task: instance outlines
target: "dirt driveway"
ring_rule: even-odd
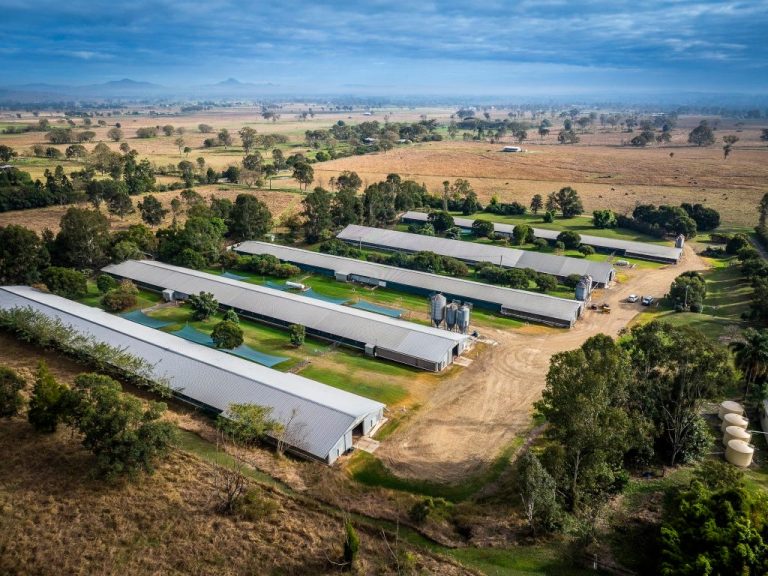
[[[499,342],[499,346],[491,347],[470,366],[442,384],[414,418],[404,425],[381,445],[377,454],[394,473],[403,476],[427,479],[447,483],[455,483],[488,465],[503,446],[530,426],[533,403],[539,398],[544,386],[550,356],[558,352],[577,348],[589,337],[599,333],[615,336],[641,309],[639,303],[629,304],[624,301],[629,294],[663,296],[676,276],[685,271],[706,269],[708,265],[687,246],[680,265],[654,269],[636,269],[628,272],[626,281],[596,294],[594,302],[608,302],[612,309],[611,315],[590,311],[569,331],[532,326],[513,331],[485,330],[485,335]]]

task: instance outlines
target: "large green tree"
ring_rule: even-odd
[[[68,209],[61,219],[60,228],[54,243],[54,252],[55,260],[64,265],[79,268],[99,268],[108,262],[107,250],[110,242],[109,231],[109,222],[105,216],[96,210],[90,210],[72,207]]]
[[[564,218],[571,218],[579,215],[584,212],[582,202],[576,190],[570,187],[564,187],[557,191],[550,194],[547,203],[547,210],[555,208],[561,212]]]
[[[333,198],[331,208],[331,214],[333,225],[337,227],[342,228],[350,224],[360,224],[362,221],[362,215],[363,207],[362,200],[353,187],[341,187]]]
[[[547,451],[546,458],[562,492],[567,508],[578,512],[582,507],[597,508],[608,496],[623,486],[623,463],[626,454],[642,440],[637,432],[643,419],[641,413],[629,413],[629,390],[632,384],[632,371],[628,354],[608,336],[600,334],[588,339],[579,349],[555,354],[551,359],[542,398],[535,406],[549,423],[547,434],[552,443]]]
[[[244,336],[243,329],[235,322],[228,320],[223,320],[214,326],[211,337],[216,348],[229,349],[233,349],[243,344]]]
[[[305,196],[302,202],[302,214],[304,221],[303,225],[305,238],[308,243],[314,243],[326,237],[330,230],[332,223],[332,214],[331,209],[332,197],[328,191],[320,187],[316,187],[314,190]]]
[[[231,210],[228,222],[229,235],[236,240],[259,240],[272,228],[272,216],[267,205],[252,194],[239,194]]]
[[[713,487],[703,478],[698,478],[688,486],[673,492],[664,504],[664,519],[660,533],[660,575],[668,576],[762,575],[768,572],[768,501],[762,493],[748,491],[741,482],[724,487]]]
[[[46,247],[36,233],[21,226],[12,224],[5,227],[0,227],[0,284],[32,284],[40,280],[40,272],[49,264],[50,258]]]
[[[82,374],[75,378],[73,387],[67,394],[68,421],[75,426],[82,435],[82,444],[95,455],[99,472],[109,480],[122,476],[133,476],[141,472],[152,473],[157,460],[169,451],[175,436],[175,428],[171,422],[160,420],[166,408],[162,403],[150,402],[146,408],[138,398],[122,392],[120,384],[106,376],[95,374]]]
[[[629,352],[632,362],[633,373],[632,399],[633,405],[654,422],[654,432],[657,446],[671,465],[700,458],[707,444],[701,437],[701,406],[706,399],[715,397],[734,381],[734,377],[726,349],[710,341],[701,333],[689,327],[678,327],[662,322],[652,322],[641,326],[634,327],[622,342],[622,346]]]
[[[161,202],[154,195],[147,195],[144,199],[137,204],[143,221],[150,226],[156,226],[160,224],[168,213],[170,211],[164,208]]]
[[[742,339],[731,343],[730,347],[734,353],[736,367],[743,373],[745,384],[745,397],[748,397],[752,386],[758,381],[768,376],[768,329],[755,330],[751,327],[744,331]]]

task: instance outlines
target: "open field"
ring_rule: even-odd
[[[153,476],[137,482],[110,486],[85,474],[92,458],[66,430],[45,437],[35,433],[21,418],[0,422],[0,451],[4,464],[0,471],[0,571],[4,574],[104,574],[118,571],[122,574],[323,574],[339,572],[332,562],[341,556],[342,519],[287,497],[278,491],[254,487],[258,498],[250,519],[217,515],[212,465],[185,451],[175,451]],[[375,530],[361,529],[361,554],[364,574],[395,574],[385,541]],[[438,557],[414,552],[414,561],[429,573],[468,574],[467,570]]]
[[[749,281],[741,275],[740,268],[734,257],[726,259],[712,259],[713,267],[704,274],[707,285],[707,294],[702,313],[683,312],[678,314],[663,300],[653,310],[645,310],[637,316],[634,322],[640,324],[656,320],[663,320],[673,325],[693,327],[701,331],[709,337],[721,341],[726,344],[734,339],[749,324],[742,319],[742,313],[749,313],[751,296],[753,291]]]

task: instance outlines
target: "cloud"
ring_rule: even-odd
[[[332,3],[312,3],[297,0],[263,1],[134,0],[130,3],[102,3],[83,0],[25,2],[6,0],[4,33],[0,43],[0,68],[29,80],[34,73],[81,75],[87,80],[109,79],[130,74],[192,83],[205,74],[217,79],[229,76],[251,81],[291,79],[308,87],[353,84],[406,86],[416,80],[471,76],[478,85],[498,86],[498,76],[521,82],[518,71],[521,64],[553,70],[559,65],[585,70],[583,82],[587,84],[612,74],[623,79],[635,71],[644,76],[643,83],[696,77],[715,86],[727,78],[744,86],[758,82],[754,70],[768,64],[768,45],[763,38],[768,27],[767,1],[613,0],[523,0],[516,2],[489,0],[471,5],[459,1],[363,0],[338,0]],[[78,70],[56,68],[58,61],[79,61]],[[579,82],[576,74],[560,71],[562,81]],[[483,69],[496,77],[476,78],[475,69]],[[388,77],[370,78],[374,72]]]

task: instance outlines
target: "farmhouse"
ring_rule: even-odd
[[[428,251],[445,256],[449,256],[471,264],[487,262],[504,267],[530,269],[540,273],[546,273],[562,279],[574,274],[591,277],[594,284],[598,286],[606,286],[614,279],[615,271],[609,263],[554,255],[484,244],[421,235],[356,225],[348,225],[336,237],[353,245],[388,251],[400,251],[412,253],[423,251]]]
[[[628,257],[659,262],[677,264],[681,258],[683,249],[679,247],[666,246],[643,242],[601,237],[581,234],[581,242],[604,252],[613,252]],[[422,223],[427,222],[428,214],[422,212],[408,211],[400,218],[404,222],[411,222]],[[545,239],[551,242],[556,242],[559,231],[537,228],[533,228],[535,237]],[[506,236],[511,236],[515,225],[494,222],[494,231],[497,235]],[[460,218],[454,217],[454,222],[456,226],[468,231],[472,229],[473,220],[468,218]]]
[[[298,324],[305,326],[307,333],[326,340],[346,345],[363,351],[367,354],[438,373],[451,364],[455,358],[469,348],[472,340],[469,336],[425,326],[304,296],[215,275],[152,261],[129,260],[120,264],[106,266],[103,271],[119,278],[127,278],[148,289],[160,292],[170,288],[181,298],[204,291],[212,293],[223,308],[232,308],[240,315],[283,327]]]
[[[242,254],[269,254],[299,267],[304,270],[333,277],[341,281],[352,281],[375,286],[385,287],[426,296],[441,292],[446,298],[469,302],[476,306],[528,321],[564,327],[572,327],[583,311],[583,302],[481,283],[448,276],[434,274],[305,250],[287,246],[255,241],[247,241],[234,246],[235,251]]]
[[[236,357],[133,322],[97,309],[28,287],[1,287],[0,292],[0,309],[31,308],[72,327],[79,332],[96,340],[120,347],[152,364],[152,378],[166,380],[179,398],[216,413],[226,413],[231,404],[258,404],[272,409],[272,417],[289,427],[285,440],[296,453],[332,464],[341,455],[352,448],[355,436],[368,434],[382,418],[385,405],[290,373],[282,373]]]

